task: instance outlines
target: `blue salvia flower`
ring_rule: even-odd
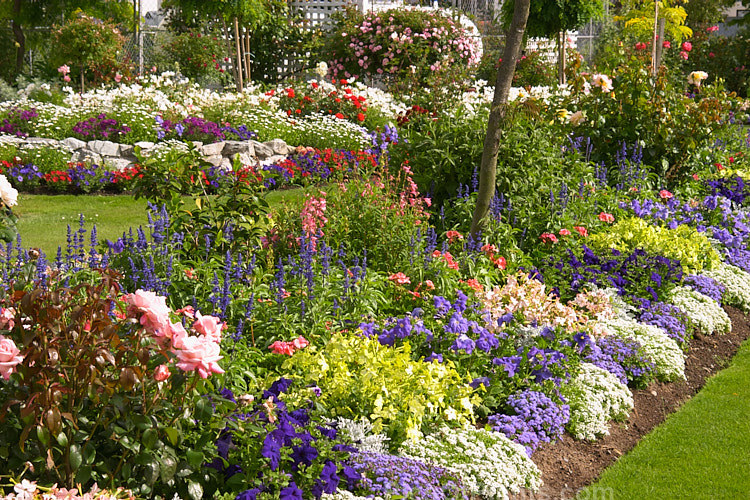
[[[212,306],[212,314],[216,314],[218,308],[217,306],[219,302],[220,298],[221,289],[217,273],[214,271],[213,275],[212,286],[212,292],[208,299]]]

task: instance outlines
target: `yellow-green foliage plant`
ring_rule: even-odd
[[[710,242],[706,236],[688,225],[680,225],[675,230],[664,227],[654,226],[642,219],[633,217],[624,219],[611,226],[606,233],[593,234],[589,240],[589,245],[598,250],[610,248],[614,248],[622,252],[629,252],[639,247],[647,252],[663,256],[675,260],[679,260],[685,273],[699,272],[704,269],[715,269],[720,265],[721,259],[719,255],[712,247]]]
[[[290,376],[307,384],[316,384],[322,392],[317,402],[328,410],[331,418],[342,417],[357,419],[365,415],[373,423],[373,433],[387,433],[395,447],[406,438],[417,438],[430,427],[443,423],[462,425],[474,420],[473,408],[480,399],[458,373],[451,362],[440,363],[411,360],[411,346],[388,347],[381,345],[376,338],[368,338],[355,333],[336,334],[322,349],[309,348],[298,352],[283,365],[284,371]]]

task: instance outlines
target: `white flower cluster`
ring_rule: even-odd
[[[632,394],[628,387],[620,382],[616,376],[606,370],[589,363],[582,363],[580,373],[562,390],[570,406],[570,419],[566,429],[577,439],[595,440],[599,436],[609,434],[607,422],[613,419],[625,419],[634,405]]]
[[[450,429],[442,426],[436,433],[417,440],[406,441],[400,451],[402,455],[419,460],[433,463],[459,475],[467,489],[473,494],[492,499],[507,499],[510,493],[519,493],[521,488],[536,490],[541,486],[541,472],[527,455],[523,446],[513,442],[501,433],[470,427],[460,429]]]
[[[384,500],[381,496],[372,496],[364,497],[358,496],[348,491],[344,490],[338,490],[335,494],[328,494],[324,493],[321,498],[323,500]]]
[[[717,302],[709,297],[702,294],[687,287],[676,287],[670,298],[671,303],[681,308],[687,315],[693,324],[704,334],[709,335],[713,333],[728,333],[731,329],[731,321],[729,317]]]
[[[379,454],[386,454],[387,450],[386,443],[389,439],[385,434],[372,434],[373,425],[364,417],[359,421],[351,420],[340,416],[336,421],[338,429],[344,432],[354,444],[354,447],[363,452],[369,452]]]
[[[727,304],[739,307],[746,312],[750,312],[750,274],[738,267],[723,262],[717,269],[711,270],[705,270],[702,274],[717,281],[725,286],[726,290],[723,296],[723,301]]]
[[[685,379],[685,360],[683,352],[675,340],[671,338],[659,327],[638,322],[633,320],[623,319],[616,319],[604,322],[604,327],[614,335],[626,338],[630,337],[639,342],[647,355],[654,364],[657,378],[663,381],[671,381],[679,379]]]

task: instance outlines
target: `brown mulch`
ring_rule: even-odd
[[[596,481],[603,470],[636,445],[638,441],[701,389],[708,378],[726,366],[739,349],[741,343],[750,336],[750,320],[740,311],[729,306],[726,310],[732,321],[732,332],[725,335],[697,335],[691,341],[686,360],[685,374],[688,380],[671,383],[655,382],[645,389],[633,391],[634,408],[627,422],[610,424],[610,434],[594,442],[575,441],[567,432],[561,441],[551,444],[543,444],[531,457],[542,472],[543,487],[534,494],[524,491],[518,498],[539,500],[552,498],[565,499],[574,497],[579,489]]]

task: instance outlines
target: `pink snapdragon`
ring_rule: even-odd
[[[13,340],[0,335],[0,376],[2,376],[4,380],[9,380],[11,374],[15,372],[16,366],[23,361],[23,356],[20,355],[20,351]]]

